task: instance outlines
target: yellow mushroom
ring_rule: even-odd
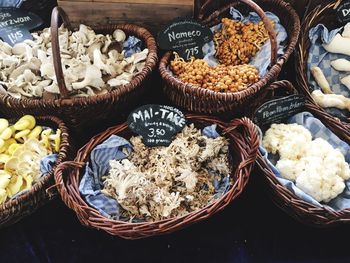
[[[16,150],[22,145],[17,143],[16,143],[12,143],[14,144],[11,144],[7,150],[7,151],[9,155],[13,155]]]
[[[0,189],[4,189],[9,185],[11,177],[11,174],[10,174],[3,170],[0,170]]]
[[[55,152],[59,152],[60,148],[61,138],[61,133],[62,133],[60,129],[57,129],[56,134],[52,135],[49,136],[50,140],[54,141],[53,142],[54,147],[53,145],[53,147]]]
[[[35,138],[37,139],[41,133],[43,129],[42,128],[41,126],[36,126],[30,133],[28,136],[28,138]]]
[[[19,164],[19,158],[17,157],[13,157],[9,159],[5,164],[4,169],[5,171],[10,173],[15,172],[16,172],[18,164]]]
[[[48,129],[44,130],[41,134],[41,142],[44,144],[45,148],[51,151],[51,149],[49,137],[51,135],[52,131],[52,129]]]
[[[9,128],[7,128],[1,132],[0,137],[1,139],[6,140],[10,139],[11,138],[13,133],[12,129],[8,127]]]
[[[4,154],[0,154],[0,164],[4,164],[12,157],[10,155]]]
[[[0,189],[0,204],[4,203],[7,199],[7,193],[5,189]]]
[[[22,130],[28,129],[30,126],[30,122],[27,120],[21,120],[17,121],[14,125],[14,129],[17,130],[21,131]]]
[[[7,189],[8,196],[11,198],[12,197],[17,194],[20,190],[23,184],[23,177],[21,176],[13,176],[10,182],[10,183],[6,189]]]
[[[21,142],[25,142],[24,141],[27,135],[29,135],[31,131],[30,129],[24,129],[26,130],[22,130],[16,133],[14,137],[17,140]]]
[[[35,118],[31,115],[27,115],[23,116],[20,120],[25,120],[29,122],[30,124],[28,128],[29,129],[31,130],[32,129],[36,126],[36,122]]]
[[[7,119],[1,118],[0,119],[0,133],[6,129],[9,125],[9,123]]]

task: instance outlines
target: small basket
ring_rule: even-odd
[[[0,227],[8,226],[17,222],[26,216],[36,211],[37,209],[51,200],[57,195],[57,191],[55,187],[53,187],[54,183],[54,176],[53,170],[56,169],[57,165],[66,160],[70,150],[68,130],[63,122],[58,118],[50,116],[45,116],[41,117],[35,117],[39,125],[45,126],[56,129],[60,129],[62,131],[61,138],[60,152],[56,163],[53,169],[46,175],[33,185],[31,189],[27,192],[14,199],[7,201],[0,206]]]
[[[102,216],[98,211],[87,204],[79,192],[79,184],[84,172],[84,168],[89,159],[91,151],[98,145],[114,134],[128,138],[133,135],[126,124],[113,127],[94,137],[84,147],[80,149],[74,161],[62,163],[55,172],[55,179],[62,199],[68,207],[75,211],[80,222],[86,226],[106,231],[107,233],[127,239],[136,239],[169,233],[183,228],[194,223],[205,219],[222,210],[241,194],[248,181],[250,173],[256,158],[259,140],[256,128],[250,120],[246,118],[234,120],[230,127],[214,118],[205,116],[187,115],[186,118],[190,123],[194,123],[197,128],[203,128],[208,125],[217,124],[219,132],[225,136],[230,142],[230,149],[232,157],[232,171],[231,176],[235,182],[229,191],[219,199],[204,208],[181,217],[152,222],[131,223],[122,221],[113,220]]]
[[[211,27],[219,23],[222,18],[229,16],[230,7],[234,7],[246,13],[249,11],[248,6],[258,14],[264,23],[269,35],[272,49],[271,56],[271,64],[268,73],[261,79],[244,90],[232,93],[222,93],[213,91],[182,82],[178,78],[174,77],[169,67],[172,56],[171,52],[167,52],[161,59],[159,68],[164,84],[164,92],[174,104],[188,110],[203,113],[212,113],[216,114],[236,111],[239,107],[243,107],[249,104],[257,95],[258,91],[277,79],[282,67],[293,51],[297,41],[300,30],[300,22],[297,14],[291,5],[279,0],[265,0],[259,1],[260,7],[251,0],[231,0],[229,4],[224,5],[221,9],[214,11],[210,8],[216,1],[208,0],[202,7],[199,14],[199,20],[204,24]],[[283,56],[277,58],[277,46],[276,37],[264,11],[271,11],[277,15],[288,32],[288,43]]]
[[[157,48],[155,40],[151,34],[144,28],[134,25],[127,24],[119,25],[109,25],[94,27],[93,28],[97,33],[110,34],[116,29],[120,29],[129,35],[133,35],[141,39],[144,44],[149,50],[145,66],[141,72],[131,80],[129,84],[117,87],[112,91],[106,94],[99,95],[80,98],[68,98],[68,92],[66,88],[62,68],[59,44],[58,39],[58,22],[60,15],[66,27],[70,28],[69,20],[63,10],[59,7],[55,7],[52,12],[51,28],[53,57],[56,76],[61,95],[61,99],[32,99],[24,98],[18,99],[6,94],[0,94],[0,110],[6,115],[10,117],[26,114],[39,115],[56,115],[63,119],[69,127],[78,128],[84,125],[90,126],[107,117],[111,114],[115,114],[127,107],[136,102],[138,93],[142,88],[145,81],[149,78],[157,63]]]
[[[337,28],[341,26],[337,19],[335,10],[341,1],[337,0],[327,1],[329,3],[324,3],[319,5],[308,14],[302,24],[303,31],[300,35],[295,54],[296,59],[295,68],[297,73],[296,78],[298,85],[298,89],[306,96],[312,101],[310,86],[308,82],[307,71],[307,64],[309,51],[311,44],[309,37],[309,33],[310,29],[321,23],[330,28]],[[321,108],[322,113],[330,118],[337,118],[332,116]],[[346,122],[341,123],[350,129],[350,119]]]
[[[265,161],[259,151],[257,161],[257,167],[262,175],[268,187],[268,191],[274,203],[280,208],[298,221],[311,226],[320,227],[324,227],[347,223],[350,223],[350,209],[335,211],[324,206],[322,207],[318,207],[302,200],[282,185],[279,182],[277,178],[269,166]],[[322,109],[312,103],[307,102],[304,109],[311,113],[317,118],[335,134],[341,139],[349,143],[350,143],[350,138],[348,130],[334,119],[324,115]],[[289,81],[279,81],[272,84],[268,89],[273,92],[279,91],[290,94],[296,93],[295,89]]]

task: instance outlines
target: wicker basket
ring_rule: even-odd
[[[308,14],[302,24],[303,31],[300,36],[295,54],[296,58],[295,69],[296,67],[297,77],[298,89],[313,101],[311,94],[310,86],[308,82],[307,73],[307,64],[309,51],[311,43],[309,39],[309,33],[310,29],[321,23],[330,28],[337,28],[342,26],[337,19],[335,9],[338,5],[340,1],[338,0],[331,1],[326,1],[329,2],[319,5]],[[324,114],[331,118],[335,118],[328,114],[325,110],[321,109]],[[346,122],[341,123],[349,128],[350,128],[350,124]],[[347,120],[350,122],[350,119]]]
[[[31,190],[19,196],[18,198],[10,200],[1,205],[0,206],[0,227],[4,227],[15,223],[24,217],[36,211],[40,207],[57,195],[57,189],[53,187],[54,183],[53,169],[49,174],[40,179],[37,183],[34,184]],[[45,116],[41,117],[37,117],[36,119],[39,125],[50,127],[55,129],[59,128],[62,132],[61,139],[61,144],[58,159],[55,165],[54,169],[62,162],[67,160],[67,156],[70,152],[69,138],[68,131],[64,123],[58,118],[50,116]]]
[[[246,13],[250,10],[247,6],[254,10],[262,19],[269,34],[272,46],[271,59],[272,62],[268,73],[260,80],[243,91],[232,93],[224,93],[216,92],[189,84],[183,82],[173,76],[168,66],[172,58],[171,52],[167,52],[162,58],[159,67],[162,78],[164,82],[164,91],[171,101],[176,105],[191,111],[206,113],[217,113],[232,112],[247,105],[257,96],[257,92],[272,82],[277,79],[283,65],[287,60],[293,51],[297,41],[300,29],[300,24],[298,16],[292,7],[288,4],[280,0],[262,0],[258,2],[261,8],[251,0],[231,0],[229,4],[214,12],[210,9],[214,1],[209,0],[203,6],[200,11],[199,18],[205,25],[212,26],[220,23],[221,18],[229,16],[230,7],[234,7]],[[284,55],[277,59],[277,47],[275,35],[270,24],[267,23],[267,18],[264,11],[270,11],[276,14],[280,18],[281,22],[288,32],[288,43]]]
[[[292,217],[301,222],[308,225],[320,227],[325,227],[345,223],[350,223],[350,209],[339,211],[334,211],[326,207],[318,207],[302,200],[282,185],[279,182],[277,178],[259,152],[257,160],[257,166],[264,178],[268,187],[268,191],[274,203]],[[350,144],[350,137],[346,128],[332,118],[324,115],[322,109],[315,105],[309,102],[307,102],[305,106],[305,110],[309,111],[325,125],[335,134],[343,140]],[[286,81],[280,81],[272,84],[269,90],[282,90],[282,92],[293,93],[294,88],[290,82]]]
[[[68,19],[64,12],[59,7],[53,9],[51,25],[52,43],[54,62],[54,66],[61,95],[61,99],[30,99],[26,98],[18,99],[6,94],[0,94],[0,110],[6,115],[10,117],[26,114],[41,115],[56,115],[63,119],[69,127],[78,128],[86,124],[90,126],[114,113],[124,109],[122,107],[129,107],[134,103],[137,98],[137,93],[141,90],[146,79],[150,76],[156,65],[157,61],[157,49],[155,40],[151,34],[145,29],[137,26],[128,24],[120,25],[109,25],[97,27],[93,27],[96,32],[105,34],[107,33],[111,34],[116,29],[122,29],[126,34],[133,35],[141,39],[149,51],[146,61],[146,65],[140,73],[132,79],[130,83],[124,86],[121,86],[106,94],[81,98],[68,98],[62,68],[59,49],[58,36],[58,25],[59,15],[61,16],[66,26],[70,27]]]
[[[233,158],[231,175],[234,181],[234,184],[227,193],[223,195],[220,199],[202,209],[178,218],[173,218],[155,222],[132,223],[113,220],[102,216],[99,212],[88,205],[80,195],[79,190],[79,185],[85,165],[89,158],[91,152],[95,147],[114,134],[128,138],[132,135],[126,124],[113,127],[91,139],[92,140],[79,150],[74,162],[66,162],[60,165],[55,173],[55,179],[63,201],[65,202],[67,206],[74,210],[82,224],[86,226],[106,231],[107,233],[127,239],[136,239],[173,232],[196,222],[203,220],[220,211],[230,204],[234,199],[240,195],[247,183],[252,167],[255,162],[259,140],[256,128],[247,118],[233,120],[231,127],[228,127],[220,121],[214,118],[203,116],[187,115],[186,119],[190,122],[195,124],[197,128],[202,128],[210,124],[217,124],[218,128],[230,142],[230,150]]]

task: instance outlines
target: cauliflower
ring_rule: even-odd
[[[345,185],[343,179],[330,171],[324,171],[322,166],[311,165],[313,166],[308,166],[308,169],[299,175],[296,180],[296,186],[319,202],[328,202],[336,197],[344,191]]]
[[[271,153],[279,153],[281,159],[277,162],[276,167],[280,172],[282,177],[295,182],[296,186],[319,202],[328,202],[344,191],[345,185],[344,180],[350,179],[350,170],[349,165],[345,160],[344,156],[339,149],[334,149],[326,140],[319,138],[312,140],[311,133],[301,126],[296,124],[273,124],[264,136],[263,143],[264,147]]]
[[[293,143],[296,147],[297,143],[304,142],[304,143],[311,142],[312,136],[310,132],[302,126],[297,124],[272,124],[269,130],[267,130],[263,139],[263,145],[268,152],[275,154],[280,151],[281,147],[283,147],[283,144],[289,141],[293,141],[296,137],[296,143]]]

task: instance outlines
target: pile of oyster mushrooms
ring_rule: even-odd
[[[112,35],[107,35],[97,34],[90,28],[81,24],[78,31],[72,32],[63,27],[59,27],[59,40],[63,72],[67,89],[70,96],[91,96],[106,93],[118,86],[128,84],[135,75],[142,71],[149,51],[145,49],[126,58],[123,48],[126,37],[125,33],[118,29],[114,31]],[[12,96],[18,98],[24,97],[31,98],[58,98],[60,93],[55,74],[53,63],[51,36],[50,29],[46,28],[41,33],[32,33],[33,40],[27,40],[12,47],[6,43],[0,40],[0,83],[3,92],[6,92]]]

